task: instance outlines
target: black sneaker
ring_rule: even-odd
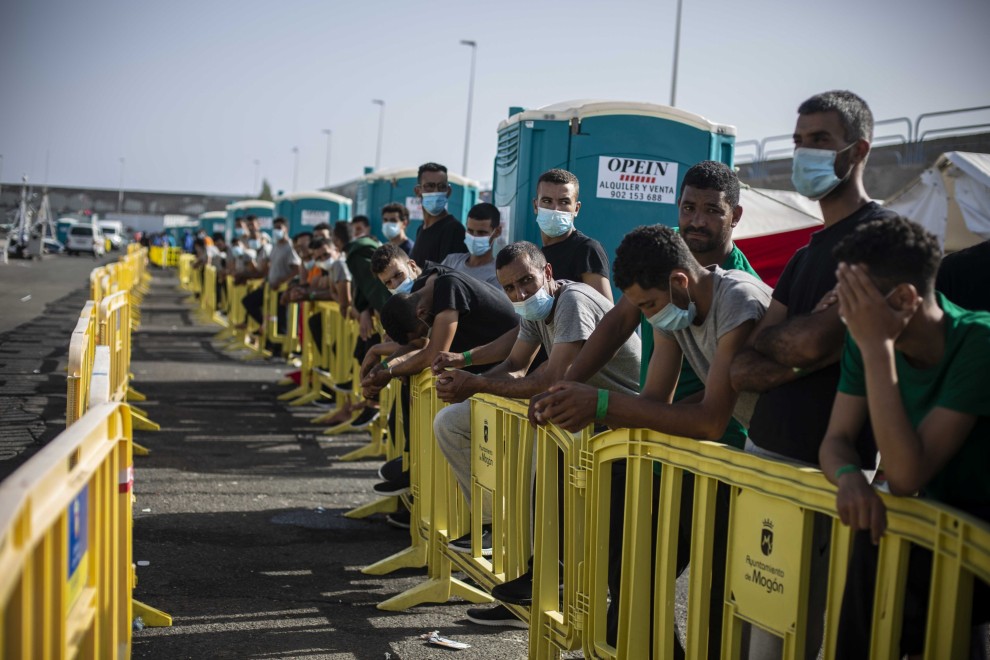
[[[390,481],[400,479],[402,472],[403,459],[401,456],[394,459],[389,460],[380,467],[378,471],[378,476],[385,481]]]
[[[332,386],[336,391],[343,392],[351,392],[353,389],[353,382],[351,381],[340,383],[336,383]]]
[[[472,550],[472,537],[471,532],[448,543],[448,548],[455,552],[466,554],[471,554]],[[483,557],[492,557],[492,544],[491,525],[482,525],[482,535],[480,541],[480,550]]]
[[[402,529],[409,529],[411,522],[411,515],[408,509],[403,508],[398,511],[386,515],[386,522],[394,527]]]
[[[380,413],[380,408],[366,407],[356,419],[352,421],[350,425],[352,429],[362,429],[367,427],[379,417]]]
[[[466,613],[467,619],[476,624],[488,626],[513,627],[527,629],[530,625],[516,617],[509,609],[502,605],[497,605],[489,608],[474,608],[468,609]]]
[[[380,495],[391,496],[401,495],[409,492],[410,488],[410,481],[409,472],[402,473],[400,479],[381,482],[373,487],[374,491]]]
[[[532,605],[533,579],[532,567],[527,572],[512,580],[496,586],[491,590],[491,595],[497,600],[515,605],[528,606]]]

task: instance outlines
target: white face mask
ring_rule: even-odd
[[[382,226],[382,230],[384,235],[386,239],[390,240],[398,236],[401,232],[401,224],[394,222],[385,222]]]

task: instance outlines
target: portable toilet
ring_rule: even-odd
[[[681,109],[646,103],[583,100],[564,102],[533,110],[510,108],[510,117],[499,124],[493,184],[493,202],[502,212],[503,236],[509,241],[524,240],[542,244],[533,209],[538,177],[547,170],[560,167],[577,175],[580,185],[581,208],[575,224],[579,231],[601,242],[611,262],[623,236],[638,225],[662,223],[676,228],[678,215],[676,203],[680,184],[687,169],[701,160],[717,160],[733,167],[735,127],[715,123]]]
[[[382,238],[381,227],[381,208],[390,203],[401,203],[409,210],[410,222],[406,232],[408,236],[414,240],[423,220],[422,207],[413,190],[417,184],[418,168],[400,168],[367,173],[358,184],[357,203],[357,215],[367,215],[371,221],[371,230],[373,235]],[[447,211],[464,224],[469,209],[477,203],[480,186],[478,182],[448,171],[448,182],[452,190],[448,203]]]
[[[214,233],[220,233],[224,235],[225,240],[229,241],[232,228],[228,227],[227,220],[227,213],[224,211],[212,211],[198,215],[199,229],[206,232],[207,236],[212,237]]]
[[[262,200],[244,200],[227,205],[226,210],[226,222],[233,232],[234,221],[239,218],[254,215],[259,219],[262,231],[270,235],[272,227],[272,221],[274,217],[274,210],[275,206],[273,202]]]
[[[332,227],[335,222],[351,220],[352,201],[348,198],[334,193],[318,191],[293,193],[280,196],[275,201],[275,217],[285,217],[289,222],[289,235],[293,236],[305,231],[311,231],[314,226],[323,223],[328,223]]]
[[[61,217],[56,223],[56,239],[63,245],[67,243],[68,234],[71,227],[79,222],[79,220],[73,217]]]

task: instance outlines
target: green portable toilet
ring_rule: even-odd
[[[61,244],[66,244],[69,231],[72,226],[79,223],[79,219],[72,217],[61,217],[56,223],[56,238]]]
[[[339,220],[348,221],[351,217],[352,201],[348,198],[334,193],[318,191],[292,193],[280,196],[275,201],[275,217],[285,217],[289,222],[289,235],[293,236],[305,231],[311,231],[314,226],[324,222],[332,225]]]
[[[226,222],[232,233],[234,222],[239,218],[254,215],[259,219],[262,231],[270,235],[271,232],[275,206],[273,202],[262,200],[244,200],[227,205],[226,210]]]
[[[421,205],[414,191],[417,181],[418,168],[400,168],[367,173],[358,185],[356,214],[370,217],[372,234],[381,240],[381,209],[388,203],[401,203],[410,211],[410,223],[406,233],[414,241],[417,232],[421,226],[423,217]],[[448,182],[452,189],[447,208],[448,212],[464,223],[471,207],[477,203],[480,186],[478,182],[448,171]]]
[[[230,229],[227,223],[227,213],[224,211],[212,211],[198,215],[199,229],[206,232],[207,236],[212,237],[214,233],[222,233],[227,241],[230,239]]]
[[[661,223],[676,227],[678,215],[675,198],[686,170],[701,160],[718,160],[733,167],[735,127],[715,123],[681,109],[646,103],[607,101],[569,101],[534,110],[511,109],[509,118],[499,124],[493,184],[493,201],[502,213],[503,234],[507,241],[528,240],[540,246],[540,235],[533,209],[537,180],[543,172],[554,167],[569,170],[579,178],[581,208],[575,227],[602,244],[611,261],[623,236],[638,225]]]

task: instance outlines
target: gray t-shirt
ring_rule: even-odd
[[[270,265],[268,275],[268,283],[273,286],[280,281],[284,280],[292,274],[301,263],[301,258],[297,255],[290,241],[280,241],[274,245],[269,256]]]
[[[343,281],[352,281],[351,273],[347,267],[345,259],[341,258],[332,261],[328,273],[330,280],[334,283],[339,283]]]
[[[724,270],[717,266],[709,267],[713,276],[713,296],[711,309],[702,323],[671,333],[660,331],[664,335],[676,340],[689,364],[702,382],[706,382],[710,366],[715,354],[718,340],[724,335],[750,320],[758,322],[764,315],[771,301],[772,289],[754,276],[739,270]],[[741,392],[732,415],[747,429],[759,394],[751,392]]]
[[[495,262],[494,258],[486,264],[475,267],[470,266],[467,261],[470,256],[468,253],[453,253],[446,256],[442,262],[442,265],[469,275],[477,279],[488,283],[496,287],[501,291],[502,288],[496,276]]]
[[[549,355],[552,351],[553,344],[586,341],[591,335],[604,316],[614,306],[600,292],[583,283],[557,279],[559,286],[552,314],[544,321],[521,321],[518,339],[541,343]],[[619,349],[614,357],[598,372],[586,382],[595,387],[628,394],[637,394],[639,390],[639,375],[641,355],[641,340],[634,332]]]

